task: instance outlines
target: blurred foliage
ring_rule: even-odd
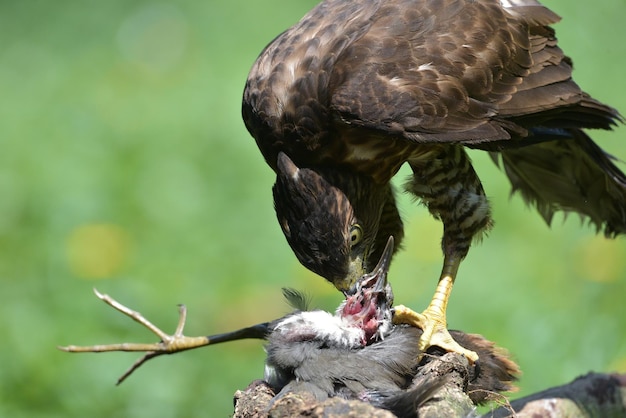
[[[0,416],[24,417],[91,416],[123,417],[229,416],[232,394],[263,374],[263,348],[259,341],[245,341],[154,360],[117,388],[113,382],[138,357],[132,354],[72,355],[55,350],[55,345],[154,340],[154,336],[95,299],[92,286],[139,310],[166,331],[173,331],[177,318],[176,304],[184,302],[189,308],[188,335],[213,334],[276,318],[289,310],[279,295],[281,285],[306,289],[320,308],[334,309],[341,295],[296,262],[275,221],[270,193],[273,177],[240,119],[240,98],[248,70],[262,47],[316,4],[312,1],[200,1],[154,2],[129,0],[57,2],[27,0],[0,2],[0,197],[0,358]],[[524,371],[522,394],[565,382],[589,370],[626,372],[626,243],[623,237],[609,242],[575,219],[557,220],[551,230],[517,197],[509,199],[508,183],[484,154],[472,153],[488,193],[492,198],[497,226],[483,244],[475,246],[462,267],[449,310],[450,327],[483,334],[510,350]],[[625,1],[605,0],[593,3],[552,0],[545,2],[565,18],[556,28],[563,48],[575,59],[577,81],[591,94],[626,112],[622,71],[626,63]],[[419,309],[428,304],[442,260],[438,248],[441,226],[403,196],[402,204],[408,231],[407,242],[391,271],[397,302]],[[604,148],[626,158],[626,127],[615,133],[593,133]]]

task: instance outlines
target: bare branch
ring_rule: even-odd
[[[94,289],[96,296],[108,305],[132,319],[149,330],[161,340],[155,343],[128,343],[102,344],[86,346],[71,345],[58,347],[60,350],[73,353],[96,353],[120,351],[129,352],[145,352],[146,354],[135,362],[117,381],[118,386],[122,382],[141,366],[153,358],[166,354],[171,354],[225,342],[249,338],[262,339],[267,335],[269,323],[263,323],[244,328],[231,332],[207,336],[189,337],[183,334],[187,316],[187,311],[185,305],[178,305],[179,316],[177,325],[173,334],[167,334],[153,324],[140,313],[127,307],[106,294],[101,293]]]
[[[148,320],[140,313],[129,308],[114,299],[107,294],[103,294],[94,289],[94,292],[98,298],[118,311],[131,318],[160,338],[160,341],[156,343],[124,343],[83,346],[70,345],[57,347],[61,350],[74,353],[96,353],[117,351],[132,352],[146,352],[146,354],[137,361],[118,379],[117,384],[120,384],[136,370],[147,361],[164,354],[171,354],[205,346],[211,344],[211,340],[207,336],[197,337],[188,337],[183,335],[183,332],[186,320],[186,308],[183,304],[178,306],[179,318],[175,332],[171,335],[167,334]]]

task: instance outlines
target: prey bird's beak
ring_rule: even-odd
[[[361,276],[351,288],[343,291],[345,296],[349,297],[361,292],[366,289],[371,292],[385,292],[388,283],[387,276],[390,265],[394,247],[394,241],[393,236],[390,236],[384,250],[378,263],[372,271]]]
[[[363,345],[382,339],[389,330],[391,326],[393,299],[393,293],[387,279],[388,272],[393,252],[394,239],[390,236],[378,263],[372,271],[361,276],[356,282],[354,295],[346,297],[345,301],[338,310],[339,314],[364,332]]]
[[[391,235],[388,240],[382,255],[377,265],[372,273],[377,277],[376,284],[374,290],[377,291],[383,291],[387,285],[388,281],[387,279],[387,275],[390,265],[394,247],[394,239]]]

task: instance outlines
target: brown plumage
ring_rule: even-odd
[[[301,262],[345,291],[378,259],[390,234],[400,242],[404,233],[390,182],[402,164],[408,163],[414,172],[407,186],[444,225],[443,239],[444,265],[435,297],[424,313],[409,319],[425,329],[420,346],[438,345],[476,357],[452,342],[444,328],[447,300],[461,260],[466,256],[472,240],[492,225],[488,201],[464,147],[486,150],[500,163],[515,190],[536,206],[548,224],[556,210],[578,212],[610,236],[626,232],[626,178],[607,155],[583,132],[583,128],[610,129],[623,119],[616,110],[586,95],[572,79],[572,62],[559,48],[551,25],[560,18],[534,0],[325,0],[267,46],[250,71],[243,97],[243,118],[267,162],[277,173],[274,197],[278,219],[288,241]]]

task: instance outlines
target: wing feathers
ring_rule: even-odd
[[[341,68],[340,78],[335,75],[331,97],[331,109],[339,114],[342,122],[376,130],[418,142],[460,142],[470,144],[481,142],[506,140],[513,136],[517,139],[526,134],[525,126],[516,126],[517,121],[528,121],[527,115],[541,114],[542,120],[559,113],[551,110],[574,106],[584,99],[584,94],[571,79],[571,62],[557,46],[553,30],[547,26],[558,21],[559,17],[533,0],[515,0],[471,2],[456,0],[398,0],[383,6],[372,17],[371,25],[363,36],[352,43],[338,58],[334,68]]]

